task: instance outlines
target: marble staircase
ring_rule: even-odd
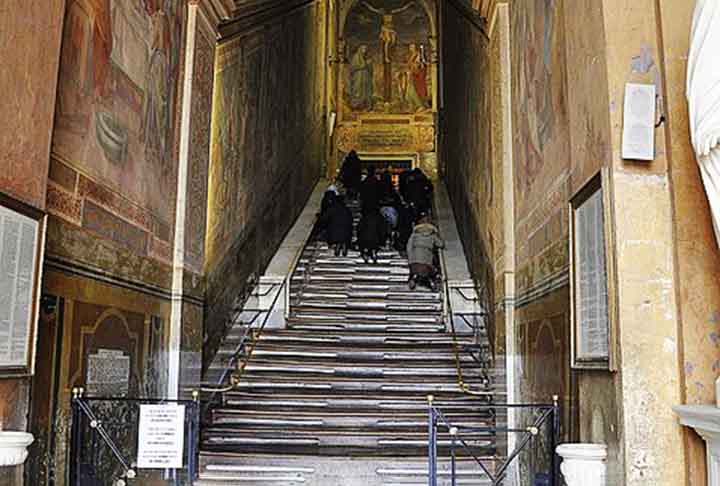
[[[476,427],[491,425],[496,417],[481,406],[493,400],[494,392],[487,375],[488,363],[477,357],[486,355],[486,343],[477,343],[472,331],[455,336],[446,328],[442,294],[418,287],[413,292],[407,288],[408,261],[396,251],[381,251],[377,264],[366,264],[355,250],[337,258],[325,244],[313,240],[307,244],[291,278],[289,319],[285,328],[265,330],[235,390],[221,394],[206,415],[201,442],[201,477],[198,486],[245,485],[401,486],[427,484],[427,395],[432,395],[447,417],[461,425]],[[206,382],[216,382],[234,364],[232,359],[244,333],[240,322],[229,335],[207,373]],[[494,455],[495,437],[489,432],[478,432],[467,437],[474,455],[486,457]],[[454,338],[458,342],[465,381],[483,394],[468,397],[458,388]],[[459,485],[490,484],[476,475],[478,469],[461,457]],[[440,434],[440,452],[447,452],[449,437],[446,430]],[[441,472],[439,484],[449,484],[449,476]]]

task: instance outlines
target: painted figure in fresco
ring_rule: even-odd
[[[94,20],[93,40],[92,44],[94,93],[96,98],[101,100],[105,98],[110,94],[111,88],[111,67],[110,58],[113,48],[112,21],[110,13],[110,9],[109,0],[91,0],[90,5],[95,15]]]
[[[371,109],[373,98],[373,66],[371,60],[368,59],[368,45],[361,45],[351,59],[350,68],[350,84],[348,94],[350,105],[353,109]]]
[[[164,160],[166,151],[170,126],[171,93],[169,82],[170,61],[169,57],[170,45],[170,27],[166,13],[162,10],[157,10],[152,14],[151,21],[152,32],[150,48],[149,64],[146,77],[144,105],[143,110],[142,141],[146,148],[146,153],[149,157]]]
[[[412,109],[416,111],[427,108],[425,100],[428,98],[427,73],[427,65],[424,59],[422,50],[418,48],[417,44],[411,43],[409,46],[408,69],[409,69],[408,76],[407,99]]]
[[[384,63],[389,64],[392,62],[390,53],[393,47],[397,44],[398,36],[394,26],[394,15],[399,14],[409,9],[415,5],[414,1],[409,2],[408,4],[402,7],[388,11],[384,9],[374,7],[364,0],[363,5],[370,11],[381,16],[381,22],[380,39],[383,53]]]

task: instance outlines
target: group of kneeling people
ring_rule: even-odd
[[[364,261],[377,263],[379,249],[388,246],[403,254],[407,254],[410,268],[409,288],[414,289],[419,283],[436,291],[438,283],[437,257],[436,250],[444,248],[444,243],[436,226],[432,223],[428,207],[419,207],[415,204],[404,201],[393,187],[383,187],[382,181],[371,170],[356,192],[349,197],[359,195],[362,205],[361,217],[358,224],[356,244]],[[320,214],[316,228],[316,234],[330,245],[336,256],[346,256],[353,245],[353,216],[340,191],[341,179],[335,184],[331,185],[324,194]]]

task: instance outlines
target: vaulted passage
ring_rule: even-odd
[[[201,431],[186,442],[199,455],[198,486],[277,485],[410,485],[493,484],[488,478],[499,473],[505,486],[559,483],[555,440],[606,446],[607,485],[698,485],[706,480],[705,430],[701,435],[684,426],[706,427],[716,399],[714,385],[720,365],[720,255],[698,161],[711,191],[714,153],[697,156],[691,141],[714,140],[713,94],[699,91],[718,84],[707,54],[715,3],[699,1],[692,42],[693,3],[662,0],[118,0],[25,0],[0,6],[0,413],[0,429],[34,434],[25,465],[0,467],[0,486],[74,486],[91,484],[166,484],[171,473],[141,468],[135,480],[138,441],[135,399],[199,400]],[[374,257],[358,250],[368,242],[359,233],[380,205],[387,220],[410,221],[445,244],[420,267],[397,229]],[[73,394],[110,399],[99,422],[115,433],[116,452],[92,426],[85,442],[72,433]],[[348,252],[333,247],[324,207],[341,199],[353,217]],[[457,483],[449,470],[455,428],[468,446],[457,447]],[[360,173],[370,179],[380,173],[375,189],[356,185]],[[502,465],[517,446],[526,447],[507,470]],[[424,282],[418,272],[438,270]],[[71,482],[78,469],[85,482]]]

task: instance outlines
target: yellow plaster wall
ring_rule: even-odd
[[[663,92],[661,33],[655,14],[656,2],[652,0],[603,0],[608,75],[613,203],[615,233],[614,238],[618,294],[620,371],[622,405],[621,422],[623,433],[625,471],[623,484],[630,486],[651,484],[668,486],[686,484],[685,460],[678,446],[682,440],[682,432],[670,408],[681,401],[680,351],[682,343],[677,323],[678,311],[674,253],[673,210],[668,173],[668,143],[663,130],[656,130],[656,159],[649,163],[625,161],[620,158],[624,91],[626,82],[654,83]]]

